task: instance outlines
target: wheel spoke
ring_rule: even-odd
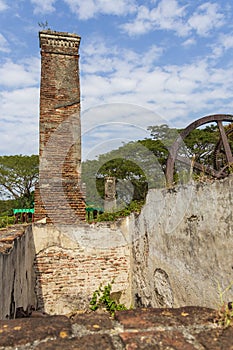
[[[191,167],[191,173],[193,167],[199,171],[203,171],[208,174],[216,178],[221,178],[227,176],[229,172],[225,171],[229,166],[229,164],[233,164],[233,157],[230,145],[222,122],[227,121],[233,123],[233,115],[225,114],[216,114],[200,118],[201,119],[196,120],[187,126],[180,134],[180,135],[170,148],[166,166],[166,178],[168,187],[173,186],[174,182],[174,177],[175,163],[177,160]],[[220,134],[220,140],[215,148],[214,154],[216,158],[217,151],[221,148],[221,144],[223,146],[226,159],[220,170],[216,165],[216,159],[213,168],[209,164],[204,165],[190,160],[186,158],[181,158],[178,153],[180,145],[181,145],[183,140],[195,129],[199,127],[208,123],[212,123],[217,122]]]
[[[218,172],[216,171],[209,165],[202,164],[194,161],[189,158],[180,156],[178,155],[176,159],[180,162],[184,164],[189,166],[190,167],[194,168],[200,171],[215,177],[219,177]]]
[[[221,121],[219,121],[217,122],[221,137],[225,151],[228,164],[229,164],[233,163],[233,158],[231,150],[227,137],[225,130]]]

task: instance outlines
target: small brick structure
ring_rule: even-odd
[[[35,195],[35,220],[40,220],[46,217],[46,222],[70,224],[85,220],[85,205],[80,185],[81,151],[80,101],[79,62],[79,56],[78,52],[80,43],[80,37],[75,34],[46,30],[39,33],[41,53],[41,76],[40,99],[40,159],[39,182]]]

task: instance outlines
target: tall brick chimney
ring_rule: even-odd
[[[85,220],[85,203],[80,188],[81,150],[80,102],[79,61],[79,53],[80,37],[75,34],[46,30],[39,33],[41,53],[41,76],[40,99],[40,157],[39,180],[38,187],[35,192],[35,221],[46,218],[46,222],[50,222],[62,224],[71,224]]]

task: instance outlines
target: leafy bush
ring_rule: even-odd
[[[132,212],[137,213],[139,214],[143,205],[144,205],[144,201],[132,201],[127,207],[119,211],[113,212],[105,212],[103,213],[98,215],[97,221],[101,222],[102,221],[114,221],[119,218],[129,216]]]
[[[0,228],[3,228],[8,226],[9,225],[15,224],[14,223],[15,219],[14,216],[1,216],[0,219]]]
[[[94,292],[90,302],[90,308],[93,312],[100,308],[104,309],[110,313],[112,315],[114,315],[115,311],[126,310],[127,310],[126,306],[123,304],[121,304],[114,300],[111,296],[112,284],[115,281],[112,281],[112,283],[109,283],[106,286],[102,287],[102,285]]]

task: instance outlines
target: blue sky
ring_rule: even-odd
[[[84,158],[104,150],[104,145],[113,146],[117,139],[120,143],[147,136],[146,129],[148,125],[166,123],[178,127],[184,127],[194,120],[205,115],[217,113],[225,113],[232,114],[233,106],[233,5],[231,1],[223,0],[214,1],[150,0],[140,1],[127,0],[0,0],[0,100],[1,104],[0,121],[0,155],[9,154],[38,154],[39,87],[40,79],[40,57],[38,37],[39,22],[47,23],[52,30],[76,33],[81,35],[80,58],[82,116]]]

